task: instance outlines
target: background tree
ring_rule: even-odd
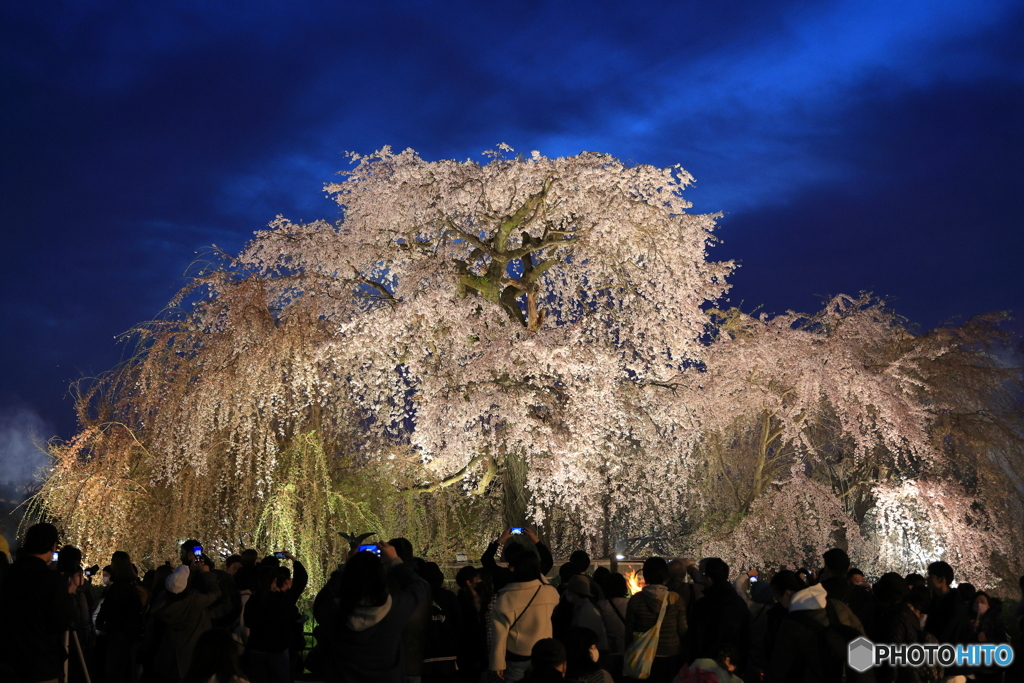
[[[813,563],[830,544],[850,545],[865,565],[906,572],[919,567],[918,556],[954,558],[978,580],[990,582],[1022,562],[1020,529],[1024,499],[1020,470],[1024,445],[1020,405],[1020,368],[1006,363],[1007,337],[998,330],[999,316],[980,316],[959,327],[946,327],[914,335],[899,316],[867,294],[858,298],[834,296],[819,313],[753,317],[736,310],[718,313],[717,339],[709,345],[704,365],[682,374],[687,400],[704,402],[699,411],[703,439],[695,453],[719,485],[695,489],[692,507],[700,511],[703,533],[721,552],[749,562],[758,551],[765,558],[783,553]],[[913,527],[913,538],[906,536],[906,525]]]

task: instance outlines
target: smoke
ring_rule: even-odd
[[[43,420],[35,411],[25,408],[15,408],[0,411],[0,486],[8,503],[17,503],[24,499],[28,491],[34,483],[42,481],[49,466],[49,459],[42,449],[46,441],[53,433],[52,426]]]

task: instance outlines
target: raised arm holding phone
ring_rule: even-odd
[[[484,569],[491,575],[495,591],[499,590],[514,579],[510,570],[497,565],[495,558],[499,547],[507,546],[505,554],[506,558],[510,563],[513,556],[529,547],[518,539],[527,539],[536,550],[540,565],[540,574],[547,576],[554,564],[550,550],[543,544],[533,530],[527,527],[511,527],[505,529],[497,541],[490,543],[481,558],[481,563]]]
[[[411,566],[403,562],[392,545],[381,542],[377,544],[380,554],[354,546],[344,566],[334,573],[328,583],[317,596],[314,605],[314,616],[324,631],[323,640],[328,681],[385,681],[399,683],[404,679],[401,640],[403,629],[417,608],[427,600],[430,593],[428,584],[417,575]]]

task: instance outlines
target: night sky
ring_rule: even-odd
[[[234,252],[278,214],[301,221],[338,216],[338,208],[321,190],[346,163],[343,152],[412,147],[428,160],[474,157],[504,141],[520,152],[560,156],[592,150],[655,166],[679,163],[698,179],[687,195],[697,213],[724,212],[713,257],[738,259],[730,303],[771,312],[816,310],[825,295],[873,290],[923,329],[993,310],[1024,309],[1024,2],[953,1],[570,3],[539,2],[245,3],[210,2],[4,2],[0,7],[3,261],[0,310],[0,447],[6,457],[24,447],[26,434],[70,436],[75,426],[68,384],[112,367],[127,349],[114,337],[159,312],[183,282],[190,264],[211,243]],[[11,475],[14,459],[5,457],[1,479]]]

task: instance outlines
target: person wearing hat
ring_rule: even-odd
[[[554,638],[566,643],[570,631],[576,627],[588,628],[598,636],[598,649],[602,652],[608,653],[607,633],[600,611],[594,602],[594,593],[591,579],[584,575],[573,575],[568,580],[562,593],[560,602],[552,617]]]
[[[530,660],[531,670],[523,680],[523,683],[546,683],[554,681],[560,682],[564,679],[567,666],[567,659],[565,647],[557,640],[553,638],[545,638],[536,642],[532,650]]]
[[[156,652],[154,670],[166,680],[181,680],[188,671],[195,646],[201,636],[213,627],[207,609],[221,597],[220,589],[216,576],[211,573],[208,565],[191,550],[195,547],[200,546],[199,542],[191,539],[182,544],[181,564],[165,580],[166,598],[153,606],[152,616],[166,626]]]

